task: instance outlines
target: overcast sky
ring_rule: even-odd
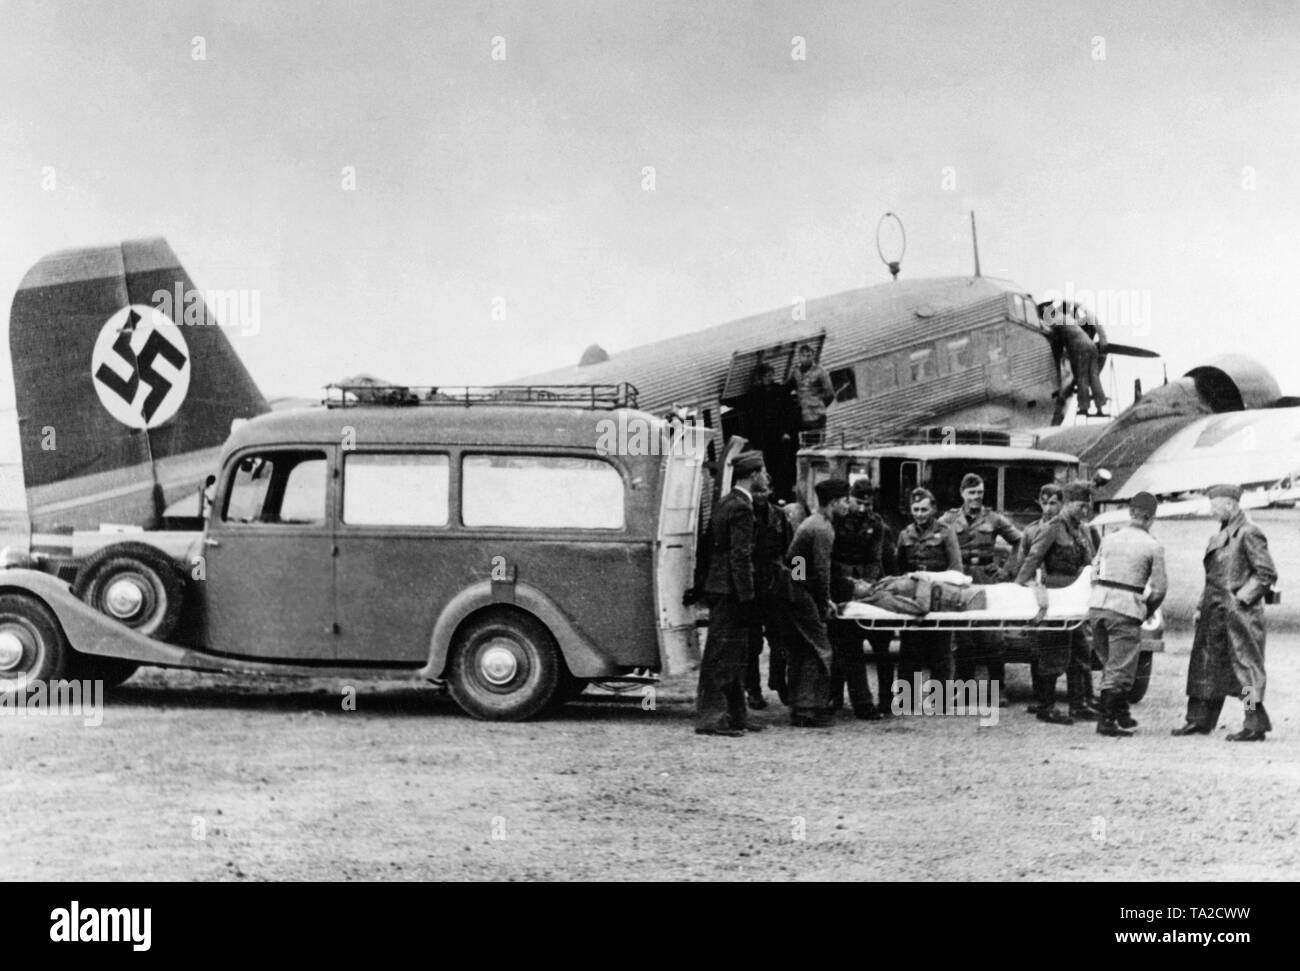
[[[1165,352],[1172,375],[1225,350],[1266,358],[1286,390],[1300,394],[1293,276],[1300,265],[1300,125],[1300,16],[1294,3],[981,3],[649,2],[85,3],[0,1],[0,287],[7,305],[24,271],[48,250],[163,234],[200,286],[260,291],[261,331],[233,342],[266,393],[316,394],[327,381],[362,371],[409,383],[488,383],[572,362],[593,341],[613,350],[888,278],[873,243],[879,215],[897,211],[907,225],[906,277],[970,273],[969,208],[977,212],[984,270],[1033,290],[1112,290],[1131,322],[1149,300],[1150,331],[1111,335]]]

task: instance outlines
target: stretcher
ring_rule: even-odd
[[[836,607],[839,619],[854,621],[865,630],[974,631],[1012,631],[1016,630],[1063,631],[1075,629],[1087,621],[1092,573],[1090,566],[1068,587],[1056,589],[1023,586],[1013,583],[988,584],[982,587],[986,606],[981,609],[954,611],[934,611],[921,615],[901,613],[857,601],[850,601]]]

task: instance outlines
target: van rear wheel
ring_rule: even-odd
[[[524,720],[537,714],[550,702],[558,687],[560,668],[559,652],[553,637],[544,625],[531,616],[515,611],[494,613],[472,620],[459,631],[448,678],[450,692],[457,703],[473,717],[488,720]]]
[[[33,597],[17,594],[2,594],[0,598],[0,693],[17,690],[25,683],[34,681],[53,682],[66,677],[69,650],[61,628],[55,615],[45,604]]]

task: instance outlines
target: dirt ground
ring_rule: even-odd
[[[1224,735],[1240,726],[1241,705],[1231,700],[1213,737],[1171,738],[1168,729],[1181,723],[1192,607],[1199,592],[1201,552],[1211,524],[1162,522],[1156,530],[1169,549],[1173,584],[1167,654],[1157,656],[1151,690],[1133,712],[1142,724],[1135,739],[1097,737],[1091,724],[1048,727],[1023,711],[1030,694],[1026,666],[1010,668],[1010,704],[996,726],[980,727],[975,718],[907,717],[869,724],[844,719],[831,731],[791,729],[776,702],[758,716],[770,730],[740,739],[696,737],[691,730],[692,678],[665,681],[648,711],[639,698],[582,700],[536,723],[492,724],[472,721],[436,691],[404,684],[359,684],[356,711],[342,710],[344,681],[234,678],[145,669],[112,696],[98,728],[71,717],[0,717],[0,877],[19,880],[550,879],[844,879],[1251,880],[1300,878],[1300,595],[1268,610],[1268,706],[1276,730],[1263,745],[1226,745]],[[1300,513],[1257,513],[1286,581],[1300,575]]]

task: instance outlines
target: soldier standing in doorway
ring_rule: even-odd
[[[817,364],[812,346],[806,344],[799,347],[799,359],[794,377],[801,418],[801,444],[817,444],[823,440],[827,419],[827,408],[835,399],[834,385],[824,368]]]

